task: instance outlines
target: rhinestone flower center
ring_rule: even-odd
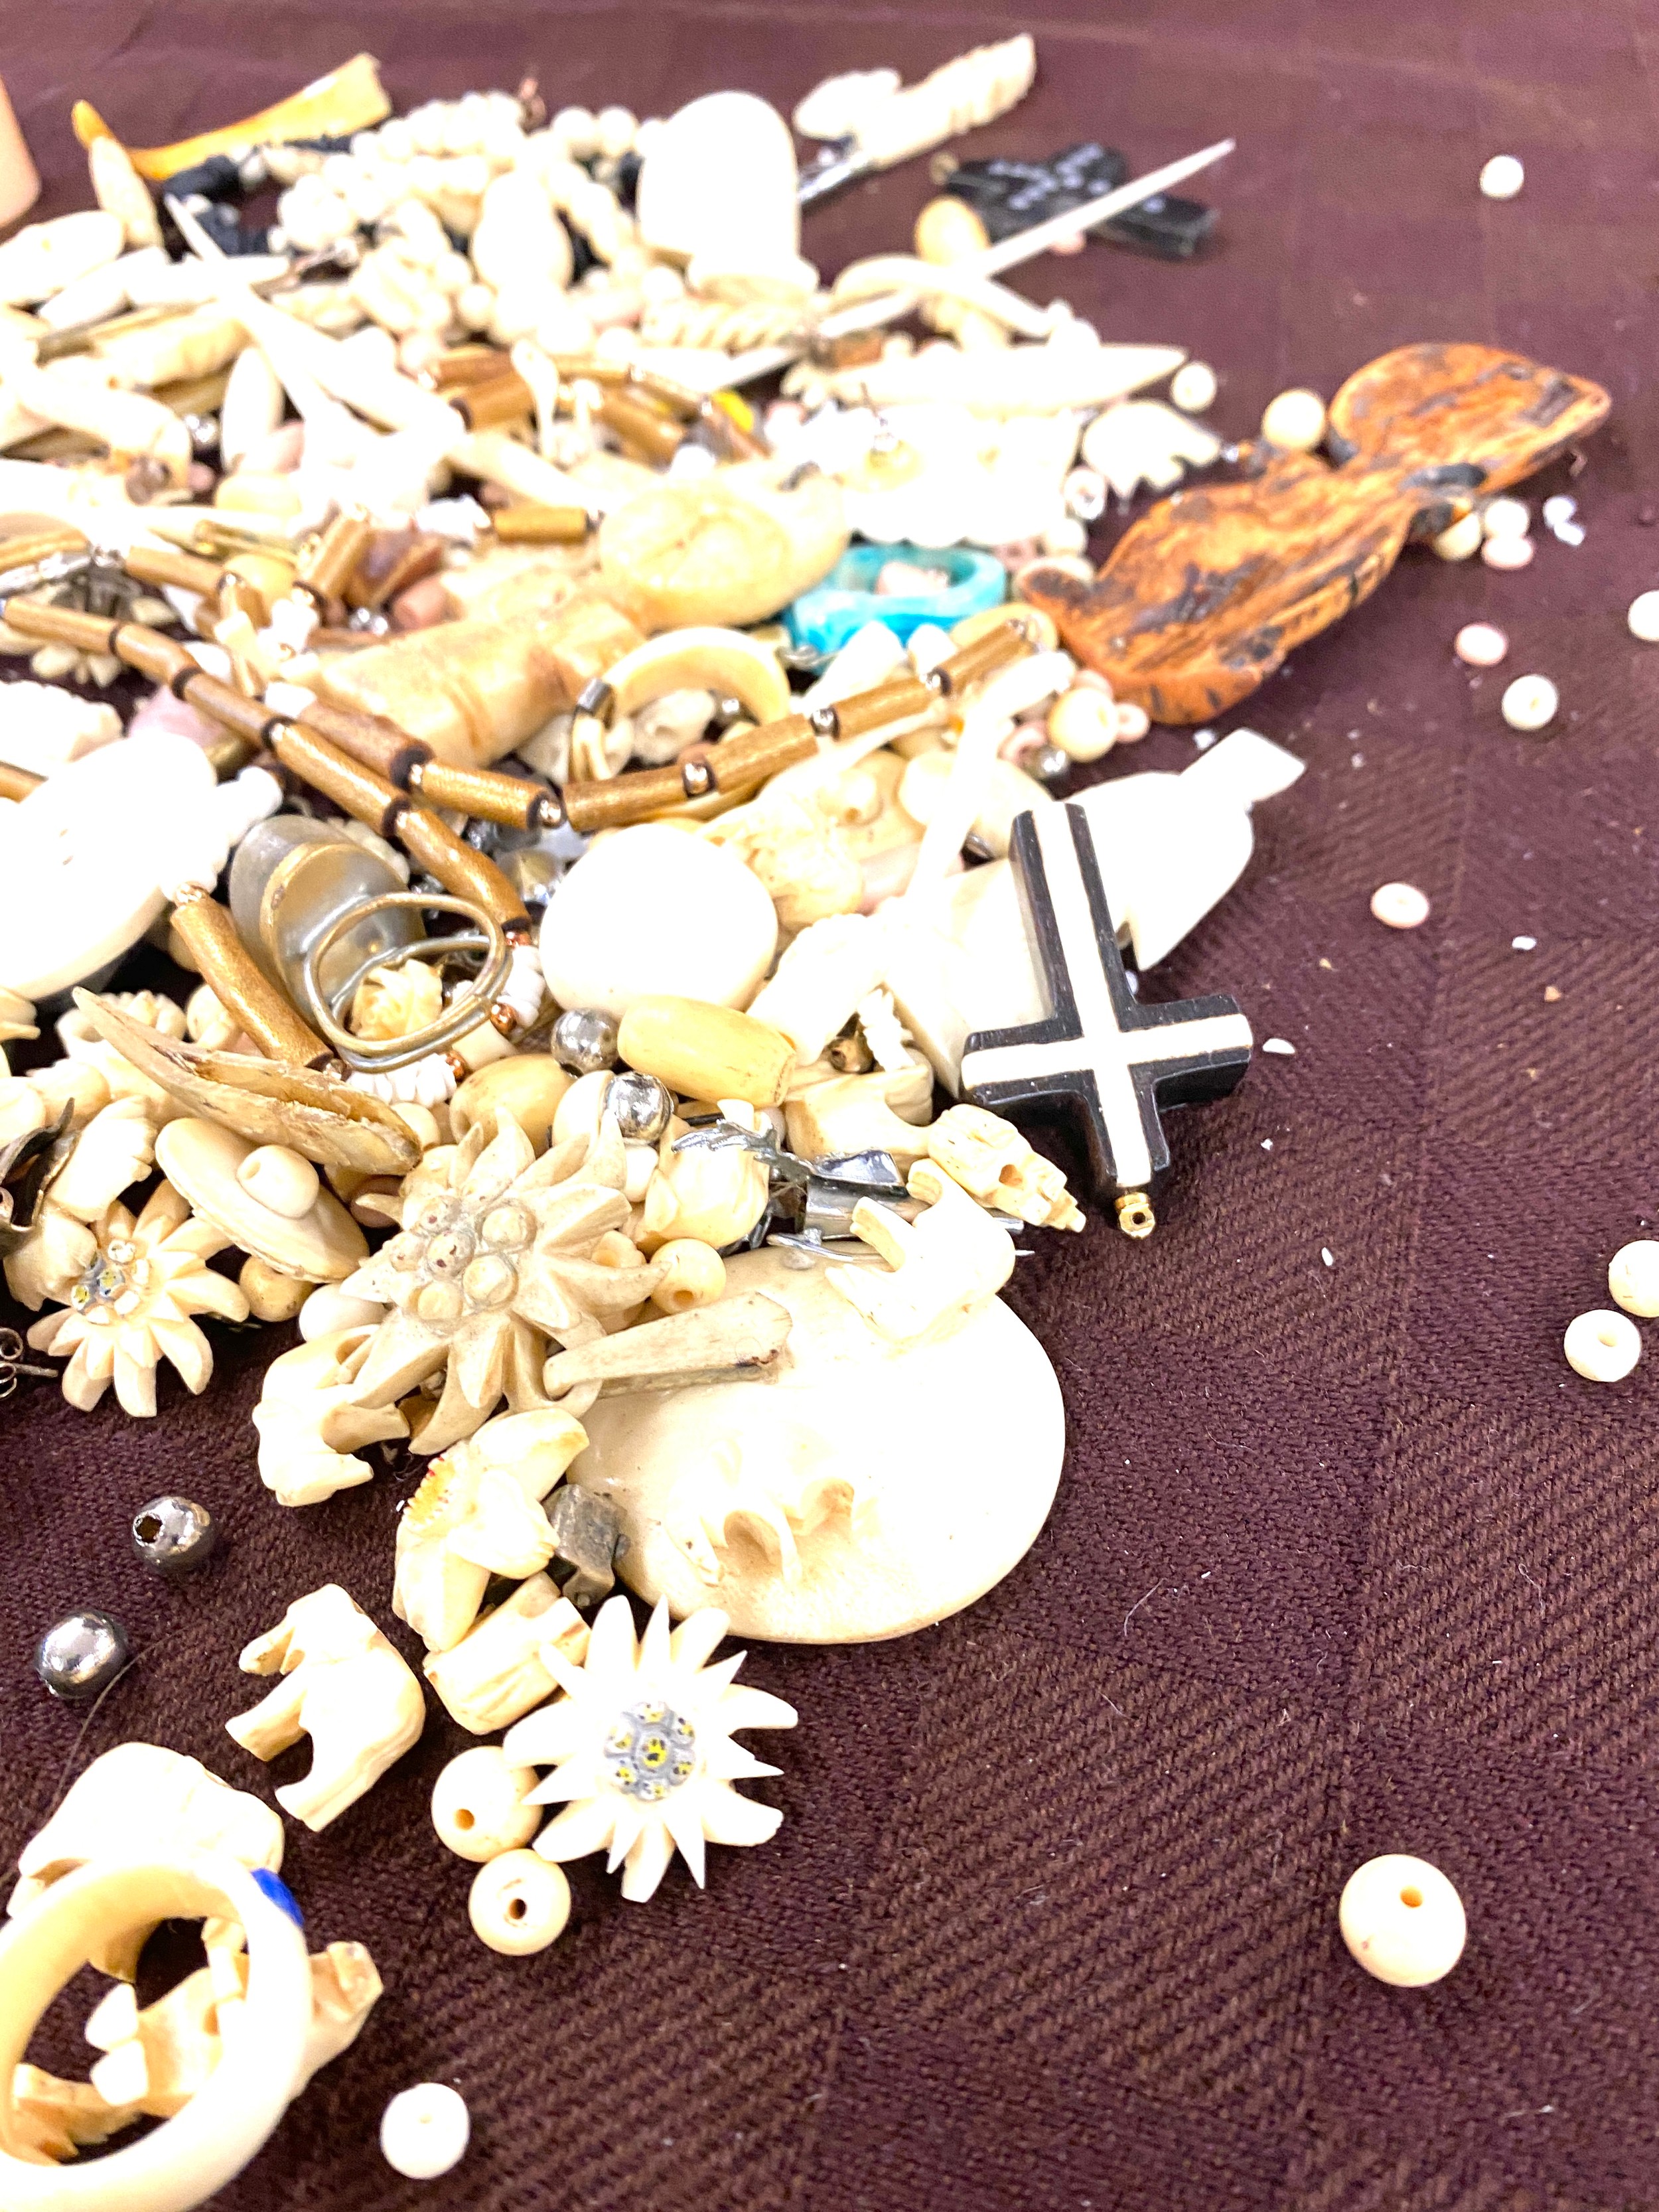
[[[692,1778],[696,1771],[696,1733],[692,1723],[659,1698],[644,1700],[620,1713],[605,1737],[604,1747],[606,1778],[616,1790],[642,1802],[659,1802]]]
[[[135,1310],[141,1302],[142,1287],[148,1271],[131,1243],[123,1241],[112,1243],[90,1261],[69,1292],[70,1307],[92,1322],[106,1324]]]

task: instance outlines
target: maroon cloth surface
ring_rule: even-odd
[[[903,9],[703,0],[642,8],[368,0],[351,9],[82,0],[10,15],[4,69],[58,210],[87,198],[66,112],[83,94],[131,141],[155,143],[249,112],[366,46],[398,104],[538,75],[548,99],[659,112],[726,85],[791,101],[831,70],[892,63],[911,78],[977,40],[1034,28],[1041,76],[1029,101],[964,149],[1037,154],[1097,136],[1145,166],[1235,132],[1239,153],[1191,189],[1221,208],[1219,243],[1199,266],[1169,267],[1099,246],[1016,280],[1039,300],[1063,292],[1111,338],[1183,343],[1221,375],[1217,427],[1243,437],[1281,386],[1322,389],[1397,343],[1455,337],[1506,344],[1606,384],[1614,410],[1571,485],[1589,534],[1509,576],[1411,551],[1376,595],[1233,715],[1305,757],[1304,781],[1258,812],[1256,854],[1239,887],[1150,981],[1150,997],[1228,988],[1295,1057],[1261,1057],[1232,1102],[1180,1117],[1156,1237],[1038,1236],[1010,1291],[1060,1372],[1072,1442],[1054,1516],[1018,1571],[963,1618],[885,1648],[755,1650],[749,1674],[799,1706],[799,1729],[765,1743],[785,1825],[765,1850],[713,1851],[706,1894],[677,1866],[648,1909],[624,1905],[594,1860],[573,1866],[574,1925],[540,1958],[495,1958],[468,1930],[468,1872],[434,1841],[427,1796],[463,1736],[434,1706],[418,1749],[319,1838],[290,1826],[287,1869],[315,1939],[367,1942],[387,1988],[358,2045],[305,2094],[225,2207],[614,2212],[1603,2212],[1659,2205],[1659,1489],[1653,1358],[1611,1390],[1565,1369],[1563,1327],[1606,1298],[1607,1259],[1655,1217],[1658,651],[1629,638],[1625,607],[1659,578],[1654,517],[1656,21],[1650,9],[1413,0],[1053,0],[1036,23],[988,5]],[[213,1329],[218,1370],[200,1401],[167,1380],[156,1421],[70,1412],[49,1384],[21,1387],[3,1421],[0,1855],[13,1856],[70,1770],[123,1738],[173,1745],[258,1791],[304,1770],[304,1748],[266,1773],[222,1732],[258,1692],[234,1656],[299,1592],[338,1579],[389,1628],[393,1527],[409,1474],[292,1513],[258,1486],[248,1413],[278,1334]],[[1340,1948],[1334,1905],[1348,1871],[1384,1850],[1431,1858],[1467,1900],[1469,1950],[1448,1982],[1413,1994],[1370,1982]],[[32,1680],[29,1644],[65,1607],[94,1602],[129,1624],[141,1659],[88,1727]],[[374,2144],[386,2098],[425,2077],[456,2083],[474,2115],[467,2160],[428,2190],[392,2178]],[[126,1520],[147,1495],[177,1486],[222,1516],[227,1556],[197,1587],[161,1588],[131,1558]],[[903,241],[931,186],[913,163],[812,214],[804,245],[823,265]],[[1535,669],[1560,685],[1560,718],[1542,738],[1511,734],[1498,713],[1504,681]],[[1397,935],[1369,918],[1370,890],[1397,878],[1431,896],[1428,926]],[[1477,616],[1510,635],[1503,670],[1461,670],[1450,639]],[[1164,731],[1099,772],[1183,766],[1192,735]],[[1500,150],[1527,164],[1518,202],[1480,199],[1477,171]],[[72,2064],[70,2024],[40,2047]]]

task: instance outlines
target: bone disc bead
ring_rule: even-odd
[[[1519,677],[1506,688],[1500,704],[1503,719],[1511,728],[1525,732],[1534,732],[1545,728],[1556,714],[1559,703],[1558,690],[1550,680],[1536,674]]]
[[[1483,197],[1505,202],[1517,196],[1524,185],[1524,168],[1520,160],[1511,155],[1499,155],[1488,159],[1480,172],[1479,187]]]
[[[1534,556],[1535,547],[1528,536],[1487,537],[1481,548],[1481,558],[1483,564],[1493,569],[1506,572],[1516,571],[1530,564]]]
[[[562,1931],[568,1920],[571,1899],[568,1881],[562,1868],[526,1849],[504,1853],[481,1868],[469,1895],[469,1915],[475,1932],[488,1948],[507,1956],[531,1955],[549,1947]]]
[[[381,2154],[395,2172],[414,2180],[434,2179],[451,2171],[465,2154],[470,2138],[470,2114],[465,2100],[452,2087],[427,2081],[400,2093],[390,2100],[383,2114],[380,2133]]]
[[[1467,1923],[1463,1905],[1454,1885],[1434,1865],[1411,1856],[1393,1853],[1366,1862],[1347,1880],[1339,1905],[1339,1923],[1345,1944],[1358,1963],[1377,1979],[1397,1988],[1421,1988],[1441,1979],[1456,1965],[1466,1942]]]
[[[337,1285],[325,1284],[313,1291],[299,1311],[299,1329],[301,1339],[307,1343],[337,1331],[376,1325],[385,1317],[386,1309],[380,1304],[343,1292]]]
[[[1216,374],[1206,362],[1188,362],[1176,371],[1170,387],[1170,397],[1174,404],[1185,413],[1202,413],[1214,403],[1218,389]]]
[[[1326,408],[1322,398],[1312,391],[1297,388],[1279,393],[1269,403],[1261,419],[1261,435],[1267,442],[1285,452],[1311,452],[1321,443],[1326,430]]]
[[[1632,1372],[1641,1355],[1642,1339],[1633,1322],[1623,1312],[1595,1311],[1579,1316],[1568,1326],[1562,1346],[1569,1364],[1584,1379],[1611,1383],[1623,1379]]]
[[[1659,591],[1649,591],[1639,595],[1632,603],[1627,613],[1627,624],[1632,635],[1639,641],[1646,642],[1659,642]]]
[[[250,1196],[286,1218],[298,1219],[310,1212],[317,1200],[320,1182],[315,1166],[299,1153],[283,1146],[262,1146],[249,1152],[236,1170],[237,1181]]]
[[[1509,497],[1497,497],[1489,501],[1481,512],[1483,534],[1488,539],[1525,538],[1528,532],[1530,520],[1529,511],[1524,501]]]
[[[1659,1242],[1644,1238],[1626,1244],[1615,1254],[1608,1269],[1608,1289],[1616,1304],[1626,1313],[1646,1318],[1659,1316]]]
[[[1115,710],[1115,740],[1120,743],[1136,743],[1146,737],[1150,729],[1150,719],[1145,708],[1130,702],[1119,702]]]
[[[269,1324],[282,1324],[296,1317],[315,1286],[302,1279],[281,1273],[256,1255],[247,1257],[238,1276],[239,1285],[248,1300],[250,1314],[254,1320]]]
[[[542,1822],[543,1808],[523,1802],[538,1778],[534,1769],[514,1766],[497,1746],[477,1746],[461,1753],[443,1767],[434,1789],[430,1808],[434,1826],[441,1841],[459,1857],[476,1863],[485,1863],[527,1845]]]
[[[1508,641],[1504,633],[1491,624],[1476,623],[1465,625],[1455,635],[1453,647],[1455,656],[1467,665],[1485,668],[1498,665],[1508,653]]]
[[[1110,750],[1117,737],[1117,711],[1111,699],[1091,689],[1078,688],[1064,692],[1050,709],[1046,721],[1048,738],[1073,760],[1087,763],[1099,758]]]
[[[1373,893],[1370,904],[1372,916],[1389,927],[1402,930],[1418,927],[1427,920],[1431,908],[1429,899],[1418,887],[1403,882],[1393,882],[1382,885]]]

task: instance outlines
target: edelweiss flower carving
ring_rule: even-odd
[[[457,1146],[436,1148],[405,1178],[395,1210],[401,1231],[340,1287],[392,1308],[372,1342],[352,1399],[358,1406],[387,1406],[445,1367],[442,1395],[413,1440],[420,1452],[439,1452],[477,1431],[504,1395],[514,1413],[547,1406],[540,1373],[549,1337],[567,1347],[604,1334],[600,1316],[626,1311],[649,1297],[662,1275],[659,1268],[606,1266],[592,1256],[601,1239],[627,1223],[626,1158],[614,1127],[556,1146],[540,1158],[512,1114],[503,1110],[489,1142],[477,1126]]]
[[[89,1233],[96,1243],[73,1281],[52,1294],[67,1299],[68,1310],[47,1315],[27,1332],[30,1346],[51,1356],[72,1355],[62,1378],[63,1396],[78,1410],[92,1410],[113,1380],[118,1401],[129,1415],[152,1416],[155,1413],[155,1370],[162,1356],[170,1360],[192,1393],[200,1395],[212,1373],[212,1347],[191,1316],[207,1311],[235,1322],[247,1319],[248,1302],[236,1283],[207,1267],[206,1261],[228,1242],[210,1224],[192,1216],[187,1200],[165,1181],[152,1194],[136,1221],[125,1206],[113,1204]]]
[[[734,1781],[778,1773],[732,1740],[738,1729],[793,1727],[798,1717],[793,1708],[772,1694],[733,1682],[745,1655],[739,1653],[710,1668],[705,1663],[728,1629],[727,1615],[715,1608],[699,1610],[671,1632],[666,1605],[659,1602],[637,1644],[629,1601],[619,1595],[608,1601],[595,1617],[585,1665],[576,1667],[554,1645],[543,1646],[542,1661],[567,1694],[514,1725],[503,1740],[503,1750],[513,1765],[555,1765],[526,1802],[564,1806],[532,1846],[544,1858],[563,1862],[608,1847],[608,1872],[623,1866],[622,1894],[632,1902],[649,1901],[678,1847],[699,1887],[705,1881],[705,1841],[749,1846],[769,1840],[781,1822],[781,1812],[738,1794]]]

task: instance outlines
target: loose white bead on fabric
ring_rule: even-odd
[[[1626,1314],[1607,1310],[1581,1314],[1568,1326],[1562,1346],[1568,1363],[1584,1379],[1604,1382],[1620,1382],[1631,1373],[1641,1356],[1642,1339],[1632,1321]]]
[[[1659,1242],[1644,1238],[1624,1245],[1614,1255],[1608,1270],[1608,1289],[1616,1304],[1626,1313],[1646,1318],[1659,1316]]]
[[[1217,398],[1218,382],[1215,372],[1207,363],[1195,361],[1185,364],[1175,374],[1169,392],[1173,404],[1185,413],[1201,413],[1210,407]]]
[[[1531,526],[1529,510],[1524,501],[1508,497],[1498,497],[1490,501],[1482,512],[1483,533],[1487,539],[1525,538]]]
[[[1556,686],[1548,679],[1534,673],[1516,678],[1504,690],[1500,706],[1504,720],[1512,728],[1525,732],[1534,732],[1544,728],[1555,716],[1560,702]]]
[[[470,2138],[470,2115],[465,2099],[445,2083],[421,2083],[394,2096],[385,2108],[380,2126],[380,2148],[388,2164],[399,2174],[415,2180],[434,2179],[452,2171],[465,2153]]]
[[[1632,603],[1627,614],[1627,624],[1632,635],[1644,642],[1659,642],[1659,590],[1643,592]]]
[[[1524,167],[1519,159],[1511,155],[1501,155],[1490,158],[1480,172],[1479,185],[1481,194],[1491,199],[1504,201],[1512,199],[1519,194],[1524,184]]]
[[[1483,564],[1496,570],[1510,572],[1521,569],[1530,564],[1534,556],[1535,548],[1530,538],[1523,535],[1487,537],[1480,549]]]
[[[469,1896],[469,1914],[474,1931],[489,1949],[507,1956],[531,1955],[547,1948],[568,1923],[571,1901],[569,1886],[562,1868],[526,1849],[507,1851],[481,1867]]]
[[[1372,1977],[1397,1988],[1421,1988],[1441,1979],[1456,1965],[1466,1944],[1467,1922],[1463,1905],[1452,1882],[1434,1865],[1410,1855],[1391,1854],[1371,1859],[1356,1870],[1344,1887],[1339,1906],[1340,1931],[1351,1954]]]
[[[1500,664],[1508,653],[1508,641],[1504,633],[1492,624],[1476,623],[1465,625],[1457,634],[1454,641],[1454,653],[1466,665],[1483,669]]]
[[[513,1766],[498,1746],[484,1745],[461,1753],[443,1768],[434,1788],[431,1807],[433,1825],[441,1841],[459,1857],[479,1864],[520,1849],[532,1840],[544,1819],[543,1808],[524,1802],[538,1779],[534,1769]]]
[[[1426,921],[1431,908],[1430,900],[1418,887],[1404,882],[1391,882],[1380,886],[1372,895],[1370,909],[1374,918],[1391,928],[1403,930],[1416,928]]]

